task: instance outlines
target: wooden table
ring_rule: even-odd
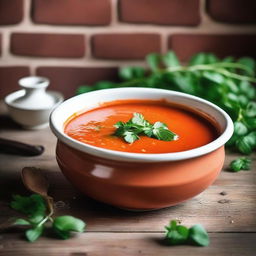
[[[25,241],[22,233],[15,230],[6,231],[0,234],[0,256],[67,256],[90,256],[151,255],[157,256],[172,255],[190,255],[239,256],[256,255],[256,175],[255,160],[253,170],[233,173],[227,171],[227,164],[239,155],[228,153],[223,171],[213,185],[195,198],[177,206],[156,211],[138,213],[125,211],[105,205],[80,195],[64,178],[55,160],[55,148],[56,140],[49,129],[34,131],[26,131],[21,129],[11,121],[5,114],[5,109],[1,103],[0,108],[0,137],[17,140],[28,143],[44,145],[46,149],[43,155],[36,157],[24,157],[0,154],[0,223],[4,222],[15,213],[9,209],[8,204],[12,193],[26,194],[27,192],[20,179],[20,171],[25,166],[35,166],[43,169],[50,181],[51,186],[50,193],[57,203],[57,215],[70,214],[85,220],[87,224],[87,231],[65,241],[52,238],[40,238],[36,243],[29,243]],[[164,234],[164,226],[172,219],[180,219],[184,225],[190,226],[200,222],[209,232],[211,243],[209,247],[179,246],[174,247],[166,246],[162,241]],[[220,194],[225,191],[226,195]]]

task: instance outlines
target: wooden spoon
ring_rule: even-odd
[[[47,204],[49,213],[50,216],[53,212],[53,198],[48,195],[49,182],[48,181],[42,171],[43,170],[33,167],[24,167],[22,170],[22,180],[26,188],[31,191],[42,196],[45,200]]]

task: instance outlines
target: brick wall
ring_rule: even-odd
[[[76,87],[85,83],[90,84],[103,79],[116,80],[118,67],[128,65],[144,65],[143,58],[150,52],[165,52],[169,49],[173,49],[184,62],[192,55],[199,51],[211,51],[220,56],[231,55],[239,56],[244,55],[256,56],[256,0],[250,0],[0,0],[0,98],[12,91],[18,89],[17,80],[21,77],[28,75],[40,75],[49,77],[51,81],[51,88],[61,91],[68,97],[73,95]]]

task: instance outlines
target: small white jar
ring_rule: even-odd
[[[25,77],[19,80],[19,84],[23,89],[10,94],[5,97],[5,102],[8,108],[9,113],[13,120],[21,125],[26,129],[40,129],[48,126],[49,122],[49,117],[52,110],[63,101],[63,97],[60,93],[52,91],[45,91],[49,84],[49,79],[44,77],[32,76],[28,76],[30,77]]]

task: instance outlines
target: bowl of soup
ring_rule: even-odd
[[[215,181],[223,166],[225,155],[224,145],[229,139],[233,132],[233,123],[228,114],[214,104],[200,98],[179,92],[159,89],[143,88],[120,88],[96,91],[76,96],[65,101],[52,112],[50,119],[50,127],[57,138],[56,157],[59,166],[66,178],[82,193],[94,199],[117,207],[132,210],[150,210],[163,208],[175,205],[187,200],[202,192]],[[122,137],[116,135],[117,123],[128,124],[135,113],[139,113],[151,125],[161,122],[168,129],[176,135],[172,140],[157,139],[157,137],[140,134],[135,141],[129,143]]]

